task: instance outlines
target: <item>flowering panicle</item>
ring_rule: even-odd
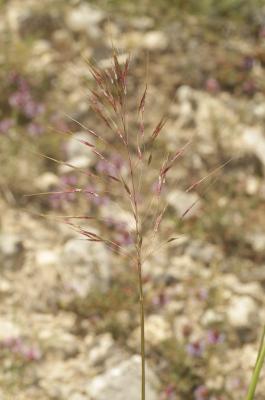
[[[88,68],[96,86],[89,91],[89,100],[90,108],[98,118],[99,122],[96,130],[87,127],[85,123],[81,122],[70,116],[71,123],[80,128],[88,135],[88,139],[75,139],[90,152],[95,156],[96,161],[88,168],[80,167],[71,162],[59,160],[49,156],[44,157],[62,166],[66,166],[73,170],[76,174],[80,173],[86,180],[83,188],[77,181],[65,182],[56,191],[40,193],[55,196],[68,196],[85,195],[88,205],[89,213],[78,216],[63,216],[62,220],[89,242],[104,243],[110,250],[121,255],[134,262],[137,270],[139,286],[139,297],[141,328],[142,387],[141,392],[141,399],[145,400],[145,356],[144,323],[144,299],[142,269],[144,261],[155,251],[177,239],[174,232],[167,232],[167,238],[158,245],[155,241],[156,237],[162,229],[163,220],[168,209],[168,205],[164,197],[165,189],[170,181],[170,173],[176,162],[185,153],[190,141],[171,154],[166,154],[163,161],[159,163],[161,149],[157,146],[160,135],[168,120],[167,116],[162,116],[156,126],[148,132],[144,119],[148,89],[146,84],[135,111],[136,117],[136,124],[131,123],[128,118],[131,113],[128,100],[129,94],[128,80],[130,61],[130,56],[122,63],[114,49],[111,67],[104,69],[97,68],[88,61]],[[190,355],[200,358],[204,349],[204,342],[193,342],[188,345],[187,350]],[[208,174],[207,176],[192,184],[186,191],[189,192],[224,167],[229,161]],[[130,222],[124,223],[120,218],[123,214],[130,215]],[[197,398],[204,398],[206,392],[198,388]],[[212,333],[209,337],[209,341],[218,341],[219,337]],[[109,213],[102,213],[106,199]],[[187,214],[195,203],[184,212],[183,217]],[[65,135],[72,135],[72,132],[63,131]],[[89,221],[89,227],[83,224]],[[79,220],[80,224],[74,222]]]

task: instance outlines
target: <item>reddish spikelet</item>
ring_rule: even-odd
[[[25,195],[26,197],[44,195],[61,194],[78,193],[86,193],[96,197],[100,196],[97,193],[86,189],[76,188],[69,188],[69,189],[58,191],[52,191],[42,192]]]
[[[233,158],[231,158],[213,170],[208,174],[204,177],[195,182],[190,186],[186,189],[186,192],[189,192],[213,175],[221,170],[233,160]]]
[[[126,95],[127,94],[127,90],[126,83],[129,69],[130,59],[130,55],[129,55],[126,60],[122,76],[122,82],[124,90],[124,94]]]
[[[160,195],[164,184],[165,184],[166,180],[166,173],[163,172],[165,171],[167,164],[168,160],[168,156],[166,160],[165,159],[160,170],[158,180],[158,185],[156,191],[158,196]]]
[[[166,175],[167,172],[172,168],[174,163],[184,152],[186,148],[186,147],[192,142],[190,141],[186,143],[181,149],[176,151],[176,152],[173,156],[168,162],[165,166],[163,170],[161,172],[162,175]]]
[[[121,180],[116,177],[112,175],[107,174],[107,178],[108,177],[113,180],[117,182],[121,183]]]
[[[157,232],[162,221],[164,215],[167,208],[167,204],[160,213],[156,219],[154,227],[154,231],[155,233]]]
[[[123,72],[118,60],[117,54],[115,51],[113,55],[114,66],[115,76],[118,83],[122,83],[123,81]]]
[[[164,117],[163,116],[155,128],[151,136],[151,138],[154,142],[162,130],[165,125],[167,121],[168,120]]]
[[[126,182],[125,182],[123,178],[122,179],[122,183],[126,192],[128,193],[131,198],[132,196],[132,194],[130,189]]]
[[[140,115],[140,112],[143,116],[145,106],[145,102],[147,91],[147,86],[146,84],[144,92],[140,101],[139,107],[138,108],[138,112]]]
[[[89,142],[85,140],[79,139],[77,139],[78,141],[86,146],[93,148],[96,146],[94,145]]]
[[[92,130],[72,117],[70,115],[66,114],[66,115],[70,120],[74,122],[82,128],[88,133],[95,137],[101,141],[106,142],[103,138],[103,137],[98,134],[93,130]]]
[[[184,219],[184,218],[194,207],[199,201],[199,199],[198,199],[192,203],[185,211],[182,215],[181,214],[180,220]]]
[[[96,114],[98,114],[107,127],[111,129],[111,131],[113,127],[111,122],[109,118],[105,115],[100,106],[100,105],[95,97],[92,97],[91,100],[91,107]]]
[[[138,141],[137,146],[137,151],[138,157],[141,161],[143,159],[143,155]]]
[[[100,87],[102,86],[104,79],[103,81],[103,76],[101,72],[95,67],[93,65],[89,64],[89,70],[91,74],[96,82]]]

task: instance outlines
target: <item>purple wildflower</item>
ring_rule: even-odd
[[[214,78],[210,78],[206,80],[205,84],[205,88],[209,93],[213,93],[213,94],[218,92],[220,89],[220,85],[218,81]]]
[[[1,347],[7,349],[12,352],[12,353],[24,358],[27,361],[36,361],[40,359],[41,358],[41,354],[40,350],[36,347],[34,347],[26,345],[20,337],[9,337],[0,343]]]
[[[265,37],[265,26],[263,26],[260,30],[259,34],[260,38],[264,39]]]
[[[28,124],[28,133],[32,136],[38,136],[43,133],[43,128],[40,124],[33,122],[32,122]]]
[[[0,133],[5,134],[7,134],[10,128],[14,125],[14,121],[10,118],[6,118],[0,121]]]
[[[254,65],[254,58],[249,56],[246,56],[243,60],[243,61],[242,65],[243,69],[248,71],[252,69]]]
[[[153,298],[152,301],[153,305],[160,307],[162,307],[169,302],[169,299],[167,295],[163,292],[160,293]]]
[[[118,155],[112,155],[109,159],[108,161],[104,160],[100,160],[97,164],[96,166],[96,170],[101,173],[104,174],[115,176],[119,173],[124,165],[124,161],[123,158]]]
[[[77,177],[74,175],[65,175],[63,176],[62,176],[60,180],[61,180],[62,185],[68,185],[72,187],[76,185],[77,183]]]
[[[243,92],[244,92],[248,95],[253,95],[255,93],[257,89],[256,85],[254,81],[250,79],[251,80],[248,80],[243,83],[243,88],[242,86]]]
[[[22,352],[21,352],[24,358],[28,361],[36,361],[40,360],[41,356],[41,353],[39,349],[35,347],[27,347],[25,346],[22,350]]]
[[[31,119],[35,118],[38,115],[44,112],[44,107],[42,104],[35,101],[31,98],[29,98],[23,105],[22,110],[25,115],[26,116]]]
[[[195,357],[201,357],[203,353],[205,347],[203,342],[198,340],[199,341],[196,341],[192,342],[187,345],[187,351],[190,356]]]
[[[107,205],[109,202],[109,197],[107,196],[96,196],[92,194],[97,192],[96,191],[94,187],[90,185],[91,186],[87,186],[84,190],[89,201],[95,205]]]
[[[195,389],[194,394],[194,399],[197,400],[207,400],[209,397],[209,393],[208,389],[205,385],[201,385]]]
[[[224,338],[225,338],[224,334],[220,333],[218,330],[214,329],[210,330],[209,330],[207,334],[207,341],[210,345],[214,345],[219,344],[224,342]]]
[[[208,289],[204,287],[202,287],[196,292],[196,296],[199,300],[206,301],[208,299],[209,293]]]
[[[176,394],[174,385],[171,384],[167,386],[165,390],[163,395],[163,399],[167,400],[171,400],[175,399]]]
[[[118,233],[116,237],[116,242],[120,245],[124,246],[128,246],[132,244],[133,243],[133,239],[131,235],[128,231],[127,231],[118,232]]]
[[[44,108],[43,104],[35,101],[31,95],[28,83],[22,78],[16,77],[14,82],[17,84],[17,90],[11,94],[8,100],[11,107],[16,109],[25,115],[27,118],[32,119],[43,112]]]

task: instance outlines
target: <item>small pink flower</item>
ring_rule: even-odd
[[[217,93],[220,89],[220,85],[218,81],[214,78],[208,78],[205,83],[205,89],[210,93]]]
[[[23,350],[22,354],[27,361],[36,361],[40,360],[42,355],[41,354],[40,350],[38,348],[30,347],[25,347]]]
[[[207,342],[212,345],[217,345],[215,344],[223,343],[224,341],[224,334],[220,333],[218,330],[214,329],[210,330],[209,330],[207,334]]]
[[[14,121],[10,118],[6,118],[0,121],[0,133],[5,134],[7,134],[10,128],[14,125]]]
[[[188,344],[187,347],[187,351],[190,356],[195,357],[201,357],[204,351],[205,347],[203,342],[198,340]]]
[[[209,399],[209,393],[208,389],[205,385],[201,385],[195,389],[194,394],[194,399],[197,400],[205,400]]]

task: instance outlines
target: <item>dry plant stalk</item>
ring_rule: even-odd
[[[115,253],[134,263],[138,276],[141,340],[141,399],[145,400],[145,313],[143,279],[143,264],[149,256],[169,243],[177,239],[173,232],[173,236],[167,232],[167,238],[157,246],[156,239],[161,230],[162,221],[167,211],[168,207],[163,195],[166,190],[169,173],[177,160],[183,155],[190,141],[186,143],[172,154],[168,154],[163,158],[157,144],[157,140],[167,121],[166,116],[162,117],[153,129],[147,135],[144,116],[147,92],[146,85],[136,108],[137,125],[129,127],[128,118],[128,84],[130,56],[121,64],[116,51],[113,50],[112,67],[102,70],[88,63],[88,68],[95,81],[95,89],[91,90],[89,96],[90,107],[99,118],[102,125],[98,132],[89,128],[80,122],[70,117],[72,123],[80,127],[90,136],[91,140],[76,139],[90,151],[94,153],[97,159],[105,165],[104,171],[97,172],[77,167],[71,164],[42,154],[42,156],[61,165],[65,165],[86,177],[90,184],[89,188],[82,188],[70,187],[65,190],[53,192],[37,193],[32,195],[69,194],[74,193],[84,194],[91,199],[100,198],[108,193],[111,202],[119,206],[123,211],[126,206],[134,220],[133,226],[127,228],[126,235],[129,240],[125,245],[113,237],[113,226],[109,218],[91,215],[76,215],[60,216],[73,230],[81,234],[87,241],[103,243]],[[187,192],[191,191],[226,165],[227,163],[217,168],[204,177],[187,188]],[[73,222],[74,220],[89,221],[90,225],[96,225],[97,231]],[[117,168],[110,154],[119,155],[123,167]],[[196,202],[188,206],[182,217],[186,215],[194,206]],[[63,134],[72,136],[72,131],[64,132]],[[104,135],[100,132],[104,129]],[[148,181],[150,175],[152,181]]]

